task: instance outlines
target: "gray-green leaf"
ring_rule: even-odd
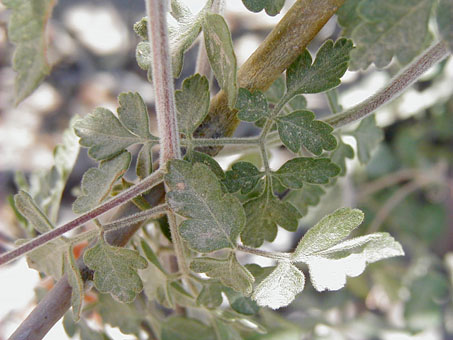
[[[141,96],[137,93],[127,92],[129,93],[121,93],[118,98],[118,101],[120,105],[117,110],[118,115],[119,119],[123,126],[136,136],[145,139],[152,139],[153,137],[149,131],[149,121],[147,108]]]
[[[281,261],[270,275],[263,280],[255,289],[252,298],[261,306],[265,306],[276,309],[286,306],[294,300],[295,296],[303,290],[305,282],[304,274],[288,261]]]
[[[253,12],[259,12],[264,9],[268,15],[273,16],[279,14],[285,3],[285,0],[242,0],[243,3],[245,7],[249,10]]]
[[[451,52],[453,53],[453,2],[450,0],[440,0],[437,10],[436,16],[438,29],[440,34],[442,38],[447,44]]]
[[[341,170],[340,171],[339,176],[344,176],[346,173],[346,158],[351,159],[354,157],[354,151],[352,147],[348,144],[344,143],[340,137],[340,140],[337,147],[331,154],[331,161],[337,165],[338,165]]]
[[[199,321],[195,319],[187,318],[179,316],[173,316],[166,319],[162,324],[161,336],[160,339],[163,340],[215,340],[216,338],[215,334],[212,328],[209,327]]]
[[[355,138],[357,142],[357,147],[358,159],[362,164],[366,164],[370,160],[372,152],[378,144],[383,138],[383,134],[382,129],[376,125],[375,115],[370,115],[372,116],[367,117],[362,120],[357,128],[351,133]]]
[[[191,262],[190,267],[192,270],[198,273],[206,273],[207,276],[220,280],[222,284],[235,290],[245,295],[249,295],[252,291],[252,285],[254,281],[253,275],[243,266],[238,262],[234,254],[232,254],[226,259],[220,259],[205,257],[196,258]]]
[[[151,174],[152,170],[153,159],[152,154],[152,148],[154,144],[155,143],[145,143],[142,147],[137,157],[136,168],[136,173],[139,178],[142,179],[146,177]]]
[[[303,188],[300,190],[291,190],[289,194],[286,196],[286,200],[295,206],[299,211],[302,216],[304,216],[307,214],[309,206],[315,206],[319,204],[321,198],[325,193],[324,189],[319,185],[304,184]]]
[[[328,183],[330,179],[338,175],[340,171],[339,167],[333,163],[327,158],[317,158],[298,157],[290,160],[283,164],[278,171],[274,172],[272,176],[280,181],[281,184],[288,188],[295,189],[299,189],[303,187],[303,183],[322,184]]]
[[[208,113],[210,101],[209,84],[207,78],[198,74],[196,74],[184,80],[181,89],[175,92],[175,103],[177,108],[179,129],[186,137],[192,136],[192,134],[205,118]]]
[[[200,163],[191,164],[181,160],[173,160],[168,163],[168,172],[165,177],[165,181],[170,190],[167,194],[167,202],[176,213],[187,218],[179,227],[179,231],[182,237],[192,249],[201,252],[209,252],[224,248],[235,248],[237,238],[244,225],[245,219],[244,211],[238,199],[230,194],[223,194],[220,184],[215,174],[206,166]]]
[[[238,109],[238,119],[249,122],[253,122],[263,118],[269,116],[269,109],[268,104],[266,98],[263,93],[257,90],[252,93],[248,90],[244,88],[240,88],[238,94],[236,105],[236,109]]]
[[[399,62],[404,65],[408,63],[419,54],[431,39],[431,35],[429,31],[428,24],[432,7],[435,2],[431,0],[383,0],[379,1],[371,0],[363,0],[357,9],[363,21],[352,31],[352,38],[358,47],[351,54],[351,70],[365,69],[373,62],[378,68],[382,68],[388,65],[395,55]]]
[[[332,150],[336,148],[337,144],[335,137],[330,133],[334,130],[331,126],[324,122],[315,119],[315,116],[313,112],[305,110],[292,112],[288,115],[276,118],[279,135],[284,145],[289,149],[295,153],[299,151],[302,145],[315,155],[320,155],[323,150]]]
[[[42,81],[50,72],[51,67],[48,63],[46,55],[47,48],[46,43],[46,25],[51,15],[52,9],[55,4],[55,0],[36,0],[32,1],[14,0],[4,0],[3,4],[12,10],[8,25],[8,38],[17,46],[13,56],[13,68],[17,73],[15,81],[15,104],[18,104],[35,90]]]
[[[220,306],[223,300],[222,295],[222,291],[223,287],[220,283],[217,282],[213,283],[205,283],[200,293],[197,298],[197,304],[202,305],[210,309],[214,309]]]
[[[66,253],[65,264],[65,271],[68,277],[68,281],[72,288],[71,298],[71,302],[74,319],[76,321],[80,320],[80,316],[84,294],[84,284],[78,267],[75,260],[72,245]]]
[[[246,162],[238,162],[232,165],[232,169],[225,173],[225,179],[223,182],[230,193],[238,192],[240,189],[242,194],[246,194],[253,190],[256,186],[259,180],[263,177],[264,173],[258,170],[252,163]]]
[[[84,261],[87,266],[94,271],[94,283],[97,289],[101,292],[110,294],[119,301],[127,303],[133,301],[137,295],[143,288],[142,282],[136,271],[138,269],[143,269],[147,267],[147,262],[137,251],[108,245],[101,237],[95,246],[87,250],[84,254]]]
[[[20,190],[14,197],[15,206],[19,211],[28,221],[34,229],[40,233],[44,233],[53,229],[54,227],[47,217],[38,207],[35,203],[30,195],[24,191]]]
[[[236,102],[238,89],[237,80],[237,63],[234,51],[230,32],[228,26],[223,17],[217,14],[206,14],[202,23],[205,41],[206,50],[211,67],[220,86],[227,94],[229,107],[233,107]]]
[[[107,198],[115,182],[122,177],[129,167],[131,160],[131,156],[128,152],[124,152],[114,158],[100,163],[98,168],[90,168],[83,175],[81,187],[82,193],[73,204],[73,209],[74,213],[82,213],[92,209]]]

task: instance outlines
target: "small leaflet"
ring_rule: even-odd
[[[330,179],[338,175],[340,171],[339,167],[333,163],[327,158],[319,158],[297,157],[299,158],[294,158],[288,161],[284,164],[275,172],[271,175],[278,180],[285,187],[293,189],[301,189],[304,183],[319,184],[327,184]]]
[[[326,193],[324,189],[319,185],[305,184],[301,190],[291,190],[287,196],[286,200],[294,205],[299,211],[302,217],[306,215],[310,206],[314,206],[318,205],[320,201],[322,196]]]
[[[244,229],[241,234],[241,239],[244,245],[255,247],[261,246],[265,240],[271,242],[275,239],[278,230],[277,225],[289,231],[296,231],[300,215],[297,209],[290,203],[281,201],[276,197],[266,188],[262,194],[258,197],[250,200],[244,204],[247,221]]]
[[[56,2],[55,0],[36,0],[32,1],[14,0],[3,0],[3,4],[8,8],[12,10],[8,25],[8,36],[11,42],[17,46],[13,56],[13,69],[17,72],[15,82],[15,104],[17,105],[34,91],[50,72],[51,68],[48,63],[46,53],[47,49],[46,34],[46,26]]]
[[[242,194],[246,194],[250,192],[255,188],[259,181],[264,175],[264,173],[258,170],[252,163],[246,162],[241,161],[233,164],[232,169],[225,173],[225,178],[223,183],[231,194],[240,190]]]
[[[323,150],[334,150],[337,145],[336,139],[332,134],[333,128],[326,123],[315,119],[315,116],[313,112],[305,110],[299,110],[291,113],[285,116],[276,117],[278,131],[280,138],[285,146],[294,153],[297,153],[300,149],[303,146],[315,155],[320,155]]]
[[[354,151],[352,147],[348,144],[344,143],[339,137],[339,140],[337,148],[331,153],[330,157],[331,161],[337,165],[341,169],[339,174],[337,175],[341,176],[345,176],[346,174],[346,159],[353,159],[354,157]]]
[[[193,164],[197,163],[201,163],[205,165],[216,175],[219,180],[223,180],[225,177],[225,175],[222,168],[221,167],[214,158],[205,153],[192,150],[191,152],[186,154],[183,160],[187,160]]]
[[[40,233],[44,233],[53,229],[54,229],[52,224],[47,217],[39,208],[35,203],[30,195],[23,190],[19,190],[19,193],[14,196],[15,206],[22,215],[27,219],[29,224],[37,231]]]
[[[372,152],[376,147],[382,140],[384,136],[381,128],[376,125],[375,114],[367,117],[362,120],[357,128],[351,133],[355,138],[357,142],[357,152],[359,161],[363,164],[366,164],[370,160]]]
[[[101,236],[98,243],[93,247],[85,251],[83,259],[85,263],[90,269],[94,270],[94,283],[97,289],[103,293],[110,293],[113,297],[119,301],[127,303],[132,302],[135,298],[143,289],[143,285],[141,280],[137,273],[137,269],[145,269],[148,265],[146,259],[140,256],[138,252],[134,250],[111,246],[106,243]]]
[[[255,301],[249,297],[242,294],[234,290],[227,287],[223,287],[223,291],[227,297],[228,300],[232,309],[238,313],[245,315],[254,315],[258,312],[259,308]]]
[[[68,277],[68,281],[72,288],[71,298],[71,302],[74,319],[76,321],[80,320],[80,316],[84,295],[84,284],[78,267],[75,260],[73,252],[73,248],[72,245],[66,253],[65,262],[65,271]]]
[[[261,92],[257,90],[252,93],[248,90],[244,88],[240,88],[238,94],[236,105],[236,109],[238,110],[238,118],[243,121],[254,122],[258,120],[269,116],[269,107],[265,95]]]
[[[122,177],[129,167],[131,160],[131,156],[128,152],[124,152],[114,158],[100,163],[98,168],[91,168],[86,171],[83,176],[81,186],[82,194],[77,198],[73,204],[73,210],[75,214],[83,213],[93,208],[106,199],[109,195],[112,188],[116,181]]]
[[[207,78],[198,74],[184,79],[181,89],[175,92],[175,101],[178,117],[178,125],[181,133],[182,133],[187,137],[191,137],[193,133],[205,118],[208,113],[210,102],[209,84]]]
[[[204,253],[225,248],[235,248],[237,239],[245,223],[245,216],[243,208],[238,199],[232,195],[223,193],[218,178],[208,167],[200,163],[191,164],[181,160],[173,160],[168,162],[168,172],[165,176],[165,182],[170,190],[167,194],[167,201],[170,207],[179,215],[188,218],[180,224],[179,229],[181,236],[188,244],[191,249]]]
[[[279,261],[277,266],[255,289],[252,298],[257,302],[259,306],[265,306],[276,309],[286,306],[292,302],[297,294],[298,294],[303,290],[305,282],[305,278],[303,273],[288,261]]]
[[[109,159],[117,155],[133,144],[141,144],[150,143],[154,145],[158,142],[158,138],[150,134],[149,129],[149,121],[147,108],[139,94],[130,92],[119,94],[118,118],[109,110],[104,108],[98,107],[90,114],[76,122],[75,127],[76,133],[80,138],[79,144],[88,148],[88,154],[93,158],[97,160],[104,160]]]
[[[152,168],[153,162],[152,151],[152,147],[155,145],[152,143],[145,143],[142,147],[137,157],[136,168],[136,172],[137,176],[141,179],[143,179],[151,174],[153,170]]]
[[[202,24],[205,42],[206,50],[211,67],[220,87],[227,93],[229,107],[234,107],[236,101],[238,89],[237,80],[237,63],[234,51],[230,32],[228,26],[223,17],[217,14],[207,14],[203,19]]]
[[[235,290],[245,295],[249,295],[252,291],[252,285],[254,281],[253,275],[243,266],[237,261],[236,257],[233,253],[226,259],[221,259],[206,257],[195,258],[190,264],[190,268],[197,273],[206,273],[206,275],[212,278],[220,280],[222,284]]]
[[[369,65],[373,63],[379,68],[386,67],[395,55],[402,65],[408,64],[413,59],[428,45],[432,38],[429,28],[429,19],[434,1],[430,0],[399,1],[397,6],[394,0],[362,0],[357,8],[358,15],[362,22],[349,34],[357,46],[351,53],[351,70],[367,69]]]
[[[447,44],[451,52],[453,53],[453,2],[450,0],[439,0],[439,2],[436,13],[437,25],[440,35]]]
[[[209,309],[215,309],[221,305],[223,300],[222,295],[223,286],[219,283],[215,282],[216,283],[205,283],[202,289],[197,298],[197,304],[202,305]]]
[[[285,0],[242,0],[243,3],[246,8],[251,11],[256,13],[259,12],[264,9],[268,15],[273,16],[279,14],[285,3]]]

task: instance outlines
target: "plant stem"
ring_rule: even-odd
[[[74,229],[120,205],[148,190],[156,184],[162,181],[163,171],[156,171],[137,184],[124,191],[93,209],[69,222],[57,228],[45,233],[14,249],[4,254],[0,255],[0,266],[9,262],[33,250],[58,237],[69,231]]]
[[[434,65],[447,57],[450,53],[444,42],[439,42],[428,50],[420,57],[410,64],[391,80],[390,84],[363,102],[341,113],[329,116],[323,120],[335,128],[340,127],[363,118],[370,114],[383,105],[389,102],[395,98],[404,90],[413,83],[426,71]]]
[[[148,32],[150,40],[152,59],[151,63],[155,93],[156,113],[160,138],[160,163],[163,168],[169,159],[177,159],[181,158],[179,142],[179,134],[178,130],[174,96],[174,90],[168,34],[166,18],[167,12],[167,0],[145,0],[146,4],[148,19]]]
[[[291,253],[274,252],[270,252],[258,249],[246,247],[241,245],[237,245],[237,250],[251,254],[263,257],[265,257],[278,260],[286,260],[290,259]]]
[[[215,139],[211,138],[200,138],[192,139],[190,142],[191,145],[199,147],[202,146],[213,146],[236,145],[259,145],[259,139],[255,137],[249,138],[219,138]],[[184,146],[185,142],[183,139],[182,143]]]
[[[155,207],[123,218],[115,221],[113,221],[103,225],[102,228],[105,232],[116,230],[151,218],[156,218],[166,213],[169,208],[167,204],[162,204]]]

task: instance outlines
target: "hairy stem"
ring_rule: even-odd
[[[37,248],[69,231],[74,229],[120,205],[127,202],[133,198],[148,190],[155,185],[162,181],[163,175],[163,171],[160,170],[155,172],[137,184],[124,191],[93,209],[69,222],[57,228],[43,234],[4,254],[0,255],[0,265],[5,264]]]
[[[178,130],[174,96],[174,90],[168,34],[166,18],[167,10],[167,1],[163,0],[145,0],[146,4],[148,19],[148,29],[150,41],[152,58],[151,67],[152,65],[153,83],[155,91],[156,113],[160,138],[160,163],[163,167],[170,159],[181,158],[179,142],[179,134]]]
[[[383,105],[389,102],[398,96],[404,90],[411,85],[426,71],[434,65],[447,57],[450,53],[444,42],[439,42],[428,50],[420,57],[410,64],[391,80],[390,84],[385,87],[381,90],[361,103],[341,113],[330,116],[323,120],[335,128],[340,127],[363,118],[370,114]]]
[[[193,139],[189,142],[194,146],[214,146],[237,145],[259,145],[259,139],[254,137],[248,138],[219,138],[215,139],[211,138],[199,138]],[[182,141],[183,146],[185,143],[185,141]]]
[[[236,249],[240,251],[259,256],[279,260],[287,260],[289,259],[291,255],[290,253],[274,252],[270,252],[254,248],[251,248],[240,245],[238,245]]]

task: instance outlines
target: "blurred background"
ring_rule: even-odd
[[[407,256],[372,264],[359,278],[349,278],[345,288],[337,292],[318,293],[308,284],[296,301],[276,314],[265,311],[261,317],[274,326],[275,332],[259,339],[424,339],[453,339],[453,62],[450,58],[436,66],[402,96],[376,113],[377,124],[383,129],[382,142],[373,151],[370,161],[364,166],[356,158],[347,160],[347,174],[320,194],[305,199],[297,208],[309,210],[295,235],[280,228],[276,243],[265,245],[265,249],[287,251],[295,246],[303,232],[325,215],[342,206],[359,207],[366,212],[366,220],[360,232],[389,231],[403,246]],[[0,252],[13,248],[15,239],[24,237],[8,201],[8,196],[16,194],[15,175],[18,170],[28,178],[32,172],[47,170],[53,165],[52,149],[61,141],[61,134],[75,114],[84,116],[99,105],[116,111],[118,94],[125,91],[138,91],[152,112],[154,108],[153,87],[135,61],[135,48],[139,40],[131,26],[144,15],[143,1],[119,0],[74,1],[59,0],[49,25],[50,44],[48,54],[53,66],[52,72],[32,95],[17,107],[13,107],[13,87],[15,74],[11,67],[11,59],[14,48],[7,38],[7,23],[10,12],[0,5]],[[48,279],[42,280],[36,271],[28,268],[24,258],[0,269],[0,339],[6,339],[31,310],[36,300],[35,292],[48,289],[51,285]],[[227,0],[224,14],[231,30],[239,66],[255,50],[294,1],[287,1],[281,14],[274,17],[247,11],[240,0]],[[371,67],[365,72],[347,72],[338,90],[339,102],[345,109],[363,100],[385,84],[402,67],[393,62],[386,70],[378,71]],[[96,165],[82,149],[64,193],[60,221],[64,222],[72,218],[71,203],[85,169]],[[333,17],[309,46],[312,56],[327,38],[336,39],[342,31]],[[325,94],[307,95],[308,107],[319,117],[331,114]],[[176,82],[176,88],[180,87],[182,80],[193,73],[199,40],[185,55],[182,75]],[[272,152],[271,166],[277,167],[289,157],[288,152],[276,147]],[[238,136],[256,135],[257,129],[251,124],[242,124],[236,132]],[[60,322],[45,339],[63,339],[67,337]],[[114,339],[136,339],[108,326],[107,333]],[[225,169],[238,157],[221,156],[217,158]],[[203,6],[203,1],[187,0],[188,4],[195,13]],[[343,136],[342,141],[356,149],[355,138]],[[252,260],[263,265],[272,264],[260,258]],[[88,323],[95,328],[101,326],[91,319]],[[347,126],[344,132],[352,131],[356,126]],[[156,135],[156,124],[152,121],[151,125]],[[248,161],[256,157],[250,153]]]

